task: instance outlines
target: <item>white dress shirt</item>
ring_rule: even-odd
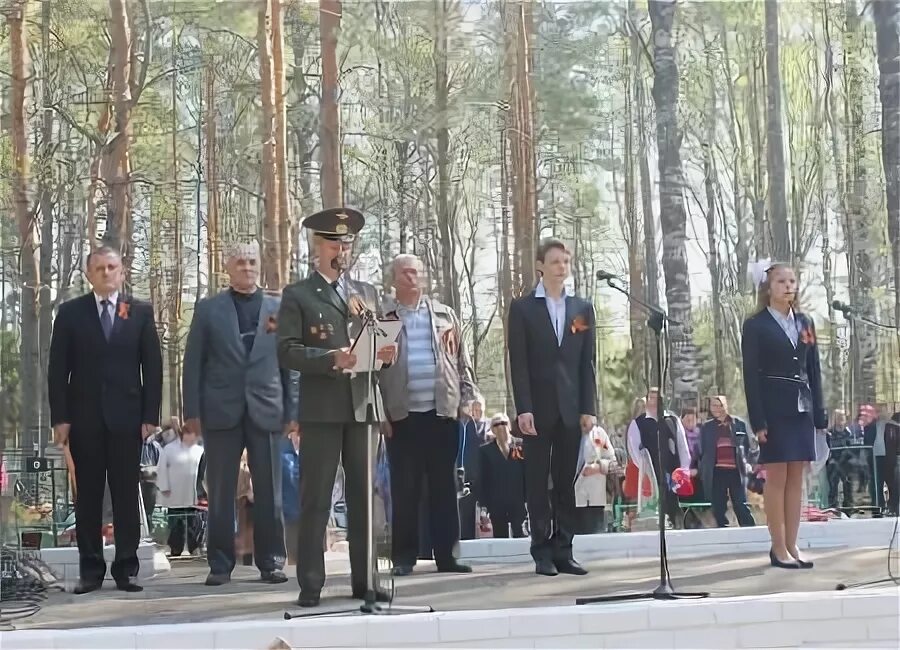
[[[535,297],[545,300],[549,316],[558,340],[559,346],[562,343],[565,325],[565,304],[566,294],[565,287],[563,287],[559,298],[552,298],[546,294],[546,290],[541,279],[535,289]]]
[[[111,322],[115,323],[116,315],[116,308],[118,296],[118,291],[111,293],[107,299],[109,303],[106,308],[111,317]],[[102,314],[104,307],[101,303],[104,298],[94,292],[94,294],[98,315],[102,317]]]

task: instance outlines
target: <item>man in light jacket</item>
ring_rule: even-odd
[[[455,463],[459,451],[458,418],[460,406],[473,399],[476,392],[473,374],[456,314],[451,308],[423,295],[420,282],[421,263],[414,255],[399,255],[392,264],[396,304],[386,303],[385,314],[404,321],[398,340],[398,353],[395,363],[381,372],[379,379],[390,435],[387,445],[391,471],[392,513],[392,555],[395,575],[409,575],[416,563],[418,547],[419,496],[426,476],[428,481],[430,535],[438,572],[471,572],[471,567],[458,563],[454,556],[460,534],[457,505],[458,483],[465,483],[465,478],[456,476]]]

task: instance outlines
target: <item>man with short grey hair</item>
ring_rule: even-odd
[[[473,399],[476,392],[473,372],[465,347],[459,322],[453,309],[427,297],[421,287],[422,265],[417,257],[403,254],[394,259],[392,270],[396,304],[385,310],[403,321],[395,363],[382,371],[379,380],[391,435],[387,442],[391,474],[392,514],[392,557],[395,575],[407,575],[412,572],[418,553],[419,529],[419,500],[425,479],[428,487],[430,536],[438,572],[470,572],[472,567],[458,563],[454,556],[460,534],[457,504],[458,487],[455,466],[460,440],[458,419],[461,405]]]
[[[282,571],[285,562],[280,445],[282,433],[298,432],[297,409],[299,374],[279,369],[277,354],[277,318],[281,298],[265,294],[257,284],[260,257],[258,243],[233,245],[227,253],[226,267],[230,288],[198,302],[187,340],[184,359],[183,390],[185,429],[203,434],[206,460],[206,476],[209,506],[208,560],[210,572],[205,584],[214,587],[229,582],[235,565],[235,503],[241,455],[246,447],[253,485],[254,555],[263,582],[278,584],[288,580]]]

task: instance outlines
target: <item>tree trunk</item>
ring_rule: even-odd
[[[503,112],[502,119],[503,128],[500,133],[500,212],[501,220],[498,241],[499,275],[499,305],[503,326],[504,350],[508,349],[508,321],[509,309],[514,296],[514,270],[515,262],[510,244],[512,237],[512,220],[510,200],[513,182],[510,176],[512,130],[516,121],[510,101]],[[506,29],[508,25],[505,19],[505,49],[502,56],[501,66],[501,76],[504,84],[501,89],[503,101],[511,99],[509,93],[514,78],[515,64],[509,33]],[[509,361],[509,355],[503,353],[506,403],[506,412],[511,415],[515,413]],[[502,11],[505,18],[509,17],[510,9],[504,4]]]
[[[41,410],[42,398],[39,329],[40,297],[40,242],[34,213],[31,209],[28,184],[30,171],[25,107],[30,64],[26,22],[27,0],[21,0],[5,10],[8,26],[11,75],[11,140],[14,165],[12,172],[12,193],[19,238],[20,280],[21,284],[20,371],[19,383],[23,434],[21,438],[23,449],[29,449],[40,440]]]
[[[262,276],[263,286],[276,290],[281,288],[283,276],[282,272],[280,235],[281,231],[279,200],[280,196],[278,167],[277,163],[278,149],[275,108],[276,104],[276,84],[274,76],[274,63],[271,29],[274,0],[261,0],[258,12],[258,29],[257,36],[261,86],[261,100],[262,166],[261,173],[265,210],[263,225]]]
[[[781,92],[782,87],[779,58],[779,21],[777,0],[765,0],[766,91],[767,161],[769,205],[769,220],[773,245],[772,250],[776,260],[792,264],[791,255],[792,250],[788,221],[785,184],[786,177],[782,123]]]
[[[868,49],[855,0],[848,0],[845,6],[845,73],[847,112],[846,118],[847,130],[846,145],[847,149],[848,215],[846,234],[851,301],[860,313],[873,314],[875,305],[873,294],[873,256],[877,254],[874,249],[872,213],[868,208],[868,187],[864,125],[865,119],[863,97],[869,68],[862,59]],[[876,397],[877,337],[873,329],[863,325],[852,327],[853,335],[851,339],[852,381],[851,401],[855,404],[874,401]]]
[[[894,324],[900,324],[900,23],[900,5],[894,0],[875,0],[873,8],[876,27],[876,49],[880,74],[879,84],[882,122],[882,140],[881,153],[884,172],[888,230],[892,255],[894,290]]]
[[[515,74],[511,89],[511,109],[514,115],[510,151],[512,160],[513,182],[513,192],[512,199],[515,267],[514,280],[514,291],[518,296],[530,289],[536,281],[535,263],[536,235],[539,231],[537,220],[536,172],[534,117],[534,93],[531,80],[532,72],[532,39],[534,34],[531,2],[518,1],[506,3],[506,22],[507,54],[514,62]]]
[[[44,1],[41,6],[41,53],[44,71],[42,83],[42,114],[39,188],[41,223],[40,252],[40,275],[42,279],[40,291],[39,335],[40,373],[42,378],[46,377],[52,328],[53,304],[51,297],[51,281],[53,274],[54,242],[54,207],[56,190],[55,175],[53,124],[54,118],[49,83],[49,66],[55,62],[50,47],[50,3]],[[41,384],[42,398],[40,424],[42,431],[50,431],[48,383],[42,379]],[[67,239],[65,233],[70,232],[70,225],[60,223],[59,241],[62,246]],[[62,257],[65,253],[56,255],[61,263]],[[62,289],[57,283],[57,291]],[[71,219],[75,215],[67,215]]]
[[[206,143],[205,167],[207,198],[207,241],[208,269],[207,294],[212,295],[217,292],[219,285],[219,275],[221,271],[221,239],[219,219],[219,202],[217,144],[217,120],[218,110],[216,100],[216,67],[214,63],[210,63],[205,67]]]
[[[434,61],[435,65],[435,126],[437,143],[436,164],[438,181],[437,204],[437,215],[438,235],[442,252],[440,256],[442,286],[440,287],[444,302],[459,313],[460,303],[459,285],[456,281],[455,264],[455,248],[453,234],[456,225],[451,223],[451,218],[449,202],[450,184],[449,137],[448,114],[449,88],[447,51],[448,45],[447,24],[450,17],[448,12],[449,0],[436,0],[435,17]]]
[[[634,132],[635,121],[634,100],[634,86],[642,82],[637,71],[637,61],[643,54],[633,46],[627,54],[628,58],[626,65],[631,67],[633,74],[624,78],[625,123],[624,140],[625,167],[624,172],[624,195],[625,233],[627,237],[629,277],[629,285],[633,292],[644,287],[644,247],[639,244],[644,235],[636,204],[636,186]],[[644,309],[634,301],[629,301],[629,329],[632,346],[631,363],[631,384],[633,389],[638,389],[647,375],[649,355],[648,351]],[[630,15],[633,11],[633,0],[628,2],[629,20],[625,27],[629,27],[633,22]],[[632,33],[632,41],[637,37]]]
[[[762,67],[757,58],[752,65],[748,90],[747,106],[752,152],[752,173],[753,193],[752,202],[754,243],[757,260],[764,259],[770,255],[771,249],[771,234],[767,226],[765,201],[766,167],[764,163],[764,153],[765,143],[763,137],[764,133],[760,120],[760,100],[759,96],[760,84],[765,84],[765,73],[763,79],[759,80],[759,72]]]
[[[337,46],[342,14],[342,3],[337,0],[319,0],[322,82],[320,104],[320,182],[323,208],[342,207],[343,203],[340,134],[339,95],[339,76],[337,56]]]
[[[123,264],[126,274],[130,277],[133,256],[132,245],[128,236],[131,229],[130,147],[132,98],[131,85],[131,29],[125,0],[109,0],[112,74],[112,99],[115,123],[115,134],[112,141],[107,146],[107,155],[102,167],[105,183],[109,189],[105,241],[121,251]]]
[[[672,36],[676,5],[674,0],[650,0],[649,9],[653,33],[653,49],[655,68],[652,92],[656,109],[660,205],[660,219],[663,235],[663,268],[666,285],[666,296],[669,313],[675,323],[671,326],[673,394],[676,409],[695,397],[699,380],[699,362],[692,339],[691,316],[692,309],[686,247],[686,219],[682,189],[685,185],[680,154],[682,136],[678,124],[679,77],[675,47],[672,42]]]
[[[275,288],[279,289],[289,281],[291,250],[291,219],[287,164],[288,149],[287,144],[287,126],[285,101],[286,93],[286,82],[284,62],[284,0],[272,0],[272,54],[274,82],[275,142],[275,157],[278,185],[278,216],[279,272],[280,284]]]

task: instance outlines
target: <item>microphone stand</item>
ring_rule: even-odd
[[[659,554],[659,583],[654,590],[649,592],[587,597],[576,599],[576,605],[641,600],[666,600],[699,599],[709,597],[709,592],[677,592],[671,581],[668,566],[665,519],[666,514],[664,506],[670,497],[666,483],[663,463],[664,427],[668,428],[665,419],[665,407],[662,344],[662,332],[666,323],[679,324],[667,316],[663,310],[634,296],[627,290],[613,283],[613,277],[601,278],[606,280],[608,286],[625,295],[628,299],[644,308],[648,313],[648,325],[655,335],[656,357],[656,380],[658,389],[657,414],[658,437],[657,452],[657,475],[658,497],[657,508],[658,512]],[[674,439],[676,432],[672,431],[666,434],[666,444],[670,435]]]
[[[374,500],[374,475],[376,426],[378,422],[378,412],[375,396],[377,342],[378,337],[386,338],[386,333],[380,327],[375,313],[365,308],[360,315],[362,322],[362,330],[368,332],[370,345],[368,366],[366,370],[367,378],[366,425],[366,482],[367,498],[366,503],[369,526],[366,543],[366,590],[363,604],[358,608],[334,611],[293,613],[286,611],[283,619],[323,617],[350,614],[377,615],[393,615],[417,613],[429,613],[434,611],[431,606],[393,606],[394,590],[392,577],[388,606],[378,603],[377,576],[377,561],[375,543]],[[359,336],[349,351],[353,352],[359,340]]]

